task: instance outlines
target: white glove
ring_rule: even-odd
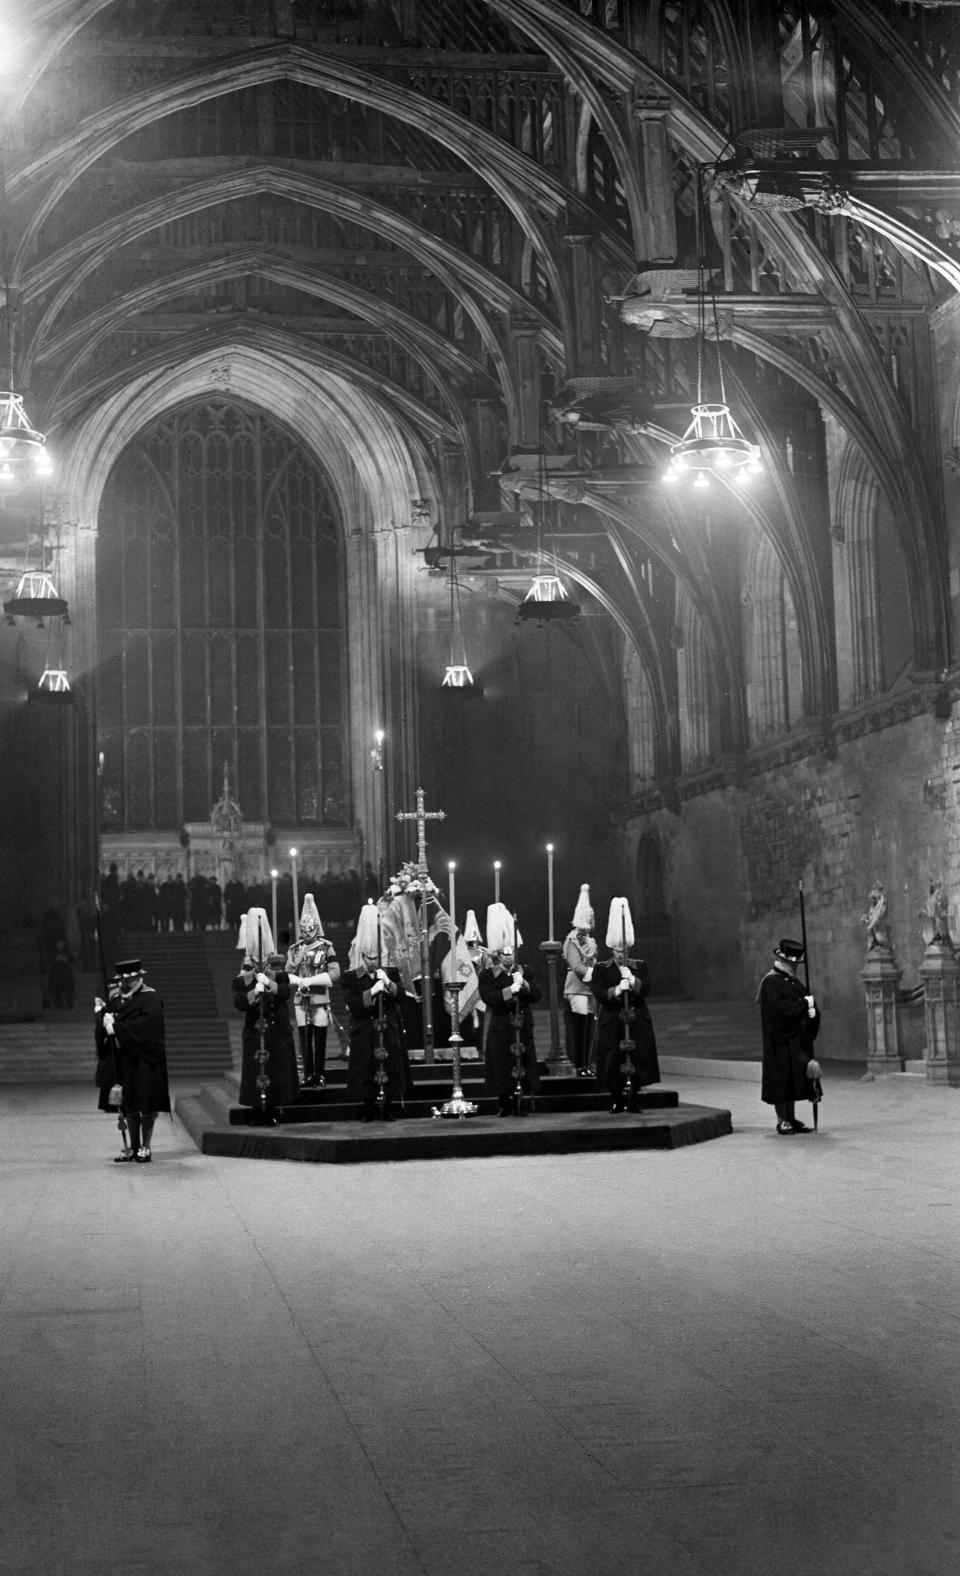
[[[519,995],[521,988],[520,984],[512,983],[509,989],[510,993],[515,997]]]
[[[256,978],[258,983],[265,988],[271,983],[269,977],[264,971],[258,971]]]
[[[262,982],[258,980],[256,984],[253,987],[253,994],[259,997],[264,993],[264,986]]]
[[[807,1006],[808,1012],[811,1016],[815,1015],[816,1007],[814,995],[810,994],[804,997]]]
[[[525,982],[522,970],[518,969],[514,971],[512,978],[512,985],[515,991],[517,991],[522,988]]]
[[[103,1016],[103,1025],[105,1032],[109,1035],[114,1034],[114,1026],[115,1020],[113,1012],[105,1012]]]
[[[385,984],[379,977],[370,988],[370,993],[373,998],[385,992]]]
[[[616,993],[621,996],[630,992],[630,982],[626,979],[622,979],[616,988]]]
[[[382,968],[378,968],[376,973],[377,980],[381,982],[385,985],[389,982],[389,977],[386,971]]]
[[[621,979],[628,980],[632,977],[629,967],[624,964],[620,964],[620,969]]]

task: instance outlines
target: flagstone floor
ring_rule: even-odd
[[[734,1135],[681,1151],[344,1167],[202,1158],[175,1121],[159,1123],[151,1167],[113,1167],[115,1130],[86,1088],[0,1088],[0,1504],[0,1568],[6,1576],[272,1576],[484,1576],[503,1570],[514,1576],[955,1576],[960,1569],[960,1091],[930,1089],[916,1080],[826,1082],[820,1134],[779,1139],[752,1083],[683,1078],[680,1098],[731,1109]]]

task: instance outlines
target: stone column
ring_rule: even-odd
[[[867,1024],[868,1071],[874,1075],[899,1072],[903,1070],[898,994],[902,974],[891,949],[876,947],[869,953],[861,975],[866,994]]]
[[[672,165],[668,124],[671,108],[670,101],[663,96],[639,94],[633,102],[634,135],[643,188],[645,231],[638,239],[637,254],[645,263],[674,262],[677,254],[676,220]]]
[[[960,963],[951,942],[933,941],[927,947],[919,971],[924,984],[924,1006],[926,1037],[925,1065],[927,1082],[940,1085],[960,1086]]]
[[[573,332],[575,337],[573,371],[578,377],[596,375],[603,371],[600,348],[602,336],[600,302],[601,292],[596,264],[597,235],[593,229],[570,229],[564,236],[567,251],[570,298],[575,305]]]
[[[510,324],[513,370],[517,396],[517,430],[513,437],[513,443],[520,448],[534,453],[539,449],[541,441],[541,372],[538,340],[540,329],[539,323],[513,317]]]

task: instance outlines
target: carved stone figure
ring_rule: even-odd
[[[861,921],[867,928],[867,952],[877,949],[892,950],[892,940],[886,917],[887,913],[887,901],[883,886],[876,880],[870,892],[868,913],[861,915]]]
[[[943,891],[943,882],[931,880],[928,897],[925,907],[919,912],[922,934],[925,946],[940,944],[952,946],[952,940],[949,929],[949,902]]]

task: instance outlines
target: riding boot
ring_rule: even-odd
[[[313,1027],[308,1025],[298,1026],[303,1067],[303,1078],[304,1086],[309,1087],[313,1086],[315,1081],[313,1046]]]
[[[325,1080],[325,1064],[327,1035],[328,1031],[326,1025],[316,1025],[313,1029],[314,1055],[314,1070],[315,1080],[318,1086],[323,1087]]]

